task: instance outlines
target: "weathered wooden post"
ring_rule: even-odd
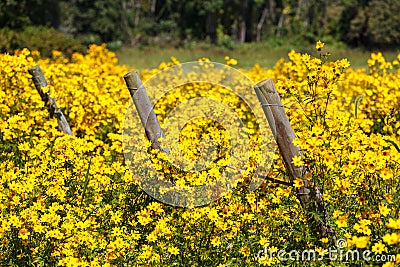
[[[58,130],[64,133],[72,136],[73,135],[70,127],[62,111],[57,107],[56,100],[49,95],[51,94],[43,92],[43,87],[49,86],[39,65],[34,66],[28,69],[29,74],[32,76],[32,80],[41,98],[45,104],[49,112],[51,117],[57,118],[58,122]]]
[[[159,149],[163,151],[168,151],[164,149],[161,149],[160,145],[159,138],[164,138],[165,136],[157,118],[152,105],[141,80],[138,73],[136,71],[127,73],[124,77],[125,82],[138,113],[142,124],[145,130],[147,138],[152,144],[152,148]]]
[[[306,166],[295,167],[292,161],[293,157],[302,155],[301,149],[294,145],[295,134],[287,116],[272,79],[267,79],[257,84],[254,89],[261,104],[275,138],[286,168],[292,183],[297,178],[303,179],[304,185],[297,189],[297,196],[302,206],[305,211],[312,230],[317,236],[322,237],[332,236],[335,240],[335,233],[328,224],[329,216],[325,208],[321,192],[318,186],[307,180],[305,176],[308,172]]]

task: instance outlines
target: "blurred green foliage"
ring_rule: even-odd
[[[80,49],[78,44],[71,40],[73,36],[82,45],[107,43],[112,50],[118,49],[123,45],[159,45],[186,46],[192,42],[206,41],[232,50],[238,42],[265,42],[278,45],[289,39],[301,44],[307,44],[318,39],[331,40],[337,43],[344,43],[349,46],[361,46],[367,48],[397,48],[400,44],[400,21],[397,16],[400,12],[400,1],[396,0],[223,0],[113,0],[95,0],[91,1],[81,0],[6,0],[0,2],[0,48],[2,52],[23,46],[32,45],[45,51],[56,48],[71,50]],[[43,26],[55,29],[65,35],[55,34]],[[38,44],[36,39],[45,38],[45,44]],[[29,26],[41,26],[35,30]],[[42,37],[33,37],[32,34],[38,34]],[[50,35],[56,35],[53,39]]]
[[[27,47],[33,50],[38,50],[42,56],[47,57],[51,56],[53,50],[63,51],[66,56],[70,56],[74,52],[83,52],[87,49],[79,41],[71,36],[58,31],[53,28],[50,28],[42,26],[28,26],[21,31],[11,30],[7,28],[0,29],[0,51],[12,53],[15,49],[20,49]]]

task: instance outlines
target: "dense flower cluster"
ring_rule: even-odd
[[[318,240],[312,235],[303,212],[294,192],[302,181],[296,180],[293,187],[265,181],[255,192],[248,192],[248,182],[259,156],[259,129],[248,106],[222,88],[212,91],[207,84],[193,83],[176,89],[155,106],[160,122],[178,104],[199,94],[211,96],[233,109],[243,121],[247,132],[252,137],[250,163],[229,192],[217,201],[202,207],[177,208],[155,201],[138,186],[138,180],[127,170],[122,151],[123,118],[131,97],[121,77],[129,71],[127,67],[118,65],[116,55],[102,46],[91,46],[86,55],[74,54],[70,60],[55,50],[51,59],[42,59],[36,51],[21,50],[12,55],[0,54],[0,264],[12,266],[220,266],[255,266],[281,264],[276,257],[260,259],[256,255],[262,248],[296,250],[314,249],[322,254],[330,242],[325,238]],[[387,62],[381,53],[372,54],[367,69],[351,69],[347,60],[329,61],[329,54],[323,54],[324,44],[317,42],[318,56],[312,56],[291,51],[288,61],[281,60],[270,70],[257,65],[250,70],[239,70],[256,82],[272,77],[277,87],[297,137],[294,142],[303,150],[304,155],[293,159],[295,165],[306,164],[310,170],[308,178],[321,187],[336,235],[347,240],[348,249],[368,249],[377,254],[397,255],[398,264],[400,260],[400,164],[400,55],[393,62]],[[225,130],[212,120],[200,119],[189,122],[182,131],[180,149],[189,162],[198,160],[200,140],[211,139],[218,148],[214,156],[219,159],[205,172],[179,176],[175,182],[193,185],[204,184],[218,178],[229,157],[230,142]],[[74,136],[66,136],[56,131],[57,119],[51,119],[31,81],[27,69],[39,63],[50,84],[48,88],[70,123]],[[277,151],[269,177],[289,181],[284,166]],[[174,57],[171,62],[163,63],[156,69],[141,71],[144,82],[157,72],[179,63]],[[149,150],[153,164],[159,168],[166,167],[155,151]],[[328,265],[336,262],[322,261],[307,264]],[[144,129],[137,128],[135,135],[144,137]],[[395,266],[397,262],[385,262],[384,266]],[[235,59],[226,58],[229,64],[234,65]]]

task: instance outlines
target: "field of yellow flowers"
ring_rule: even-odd
[[[70,60],[55,50],[52,58],[41,58],[38,52],[25,49],[0,56],[0,265],[5,266],[266,266],[306,265],[310,266],[381,265],[386,267],[400,265],[400,114],[400,55],[389,63],[381,53],[371,54],[367,69],[351,69],[347,60],[330,61],[322,43],[318,43],[315,56],[290,51],[288,61],[279,60],[271,70],[255,65],[251,70],[239,70],[255,83],[268,78],[273,78],[297,137],[293,142],[305,152],[303,157],[293,159],[298,164],[305,164],[309,170],[309,179],[321,187],[330,222],[342,249],[369,253],[369,259],[328,259],[327,250],[338,245],[328,238],[318,238],[313,235],[294,190],[302,183],[296,180],[292,187],[265,181],[253,192],[248,192],[248,183],[260,152],[259,129],[254,123],[251,110],[223,88],[212,89],[198,82],[176,89],[155,106],[155,111],[161,123],[174,106],[204,92],[234,109],[239,115],[251,137],[249,169],[238,178],[232,189],[214,202],[198,207],[175,207],[155,200],[140,188],[137,177],[131,174],[124,159],[122,133],[125,114],[131,99],[123,79],[129,67],[119,65],[115,54],[102,46],[90,46],[86,55],[74,54]],[[175,173],[166,160],[151,156],[152,163],[171,172],[170,178],[183,184],[199,185],[217,179],[229,156],[229,140],[222,127],[212,121],[194,119],[182,133],[181,149],[190,162],[198,158],[196,147],[202,138],[211,138],[221,145],[215,155],[220,159],[206,171],[191,175]],[[70,136],[57,132],[57,119],[51,118],[33,84],[27,70],[38,63],[49,83],[48,88],[67,118],[74,135]],[[289,257],[283,260],[275,255],[268,257],[265,252],[314,250],[318,259],[300,261]],[[277,151],[268,177],[285,181],[289,180],[280,156]],[[162,70],[179,63],[174,57],[171,62],[161,63],[157,69],[139,71],[143,82]],[[142,138],[145,131],[139,127],[130,135]],[[236,65],[235,59],[226,58],[226,65]]]

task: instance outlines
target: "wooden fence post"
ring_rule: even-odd
[[[168,150],[161,149],[160,145],[159,138],[165,138],[165,136],[157,118],[152,105],[141,80],[138,73],[135,71],[127,73],[124,77],[125,82],[138,113],[142,124],[145,130],[147,138],[152,144],[152,148],[161,150],[165,152]]]
[[[304,185],[297,189],[297,196],[303,208],[306,212],[307,218],[310,224],[310,228],[317,237],[323,237],[332,236],[335,240],[335,233],[328,224],[329,216],[325,208],[321,192],[318,186],[307,180],[305,176],[308,172],[306,166],[295,167],[292,161],[293,157],[302,155],[301,149],[294,145],[295,134],[292,128],[272,79],[267,79],[257,84],[254,89],[266,115],[269,124],[275,137],[277,144],[282,156],[283,160],[291,181],[292,182],[297,178],[303,179]]]
[[[43,87],[49,86],[39,65],[35,66],[28,69],[29,74],[32,76],[32,80],[41,98],[45,104],[49,112],[51,117],[57,118],[58,122],[58,130],[64,133],[72,136],[73,135],[69,125],[63,113],[57,106],[55,98],[50,97],[49,93],[43,92]]]

